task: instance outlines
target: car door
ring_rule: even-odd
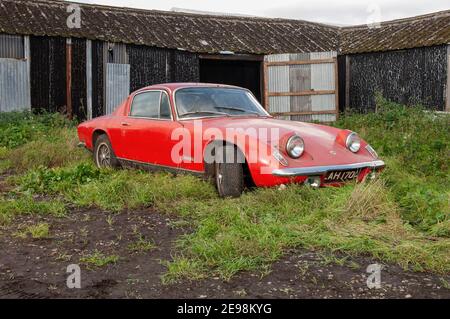
[[[171,157],[171,151],[176,142],[171,139],[173,130],[182,127],[179,123],[173,120],[173,115],[168,93],[162,90],[150,90],[137,93],[133,98],[130,105],[128,116],[125,116],[121,124],[122,128],[122,139],[124,146],[124,153],[125,159],[137,162],[170,167],[177,167],[178,165]]]

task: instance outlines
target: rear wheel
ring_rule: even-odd
[[[240,197],[244,189],[244,172],[241,154],[234,146],[228,145],[221,146],[216,149],[216,156],[220,156],[220,160],[216,161],[215,166],[215,181],[219,195],[222,197]]]
[[[116,168],[121,166],[115,155],[110,142],[106,135],[101,135],[96,139],[93,154],[96,165],[100,168]]]

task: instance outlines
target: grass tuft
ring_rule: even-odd
[[[97,250],[92,253],[80,258],[80,263],[87,265],[89,267],[93,266],[96,267],[103,267],[109,264],[114,264],[118,262],[120,258],[119,256],[115,255],[105,255]]]

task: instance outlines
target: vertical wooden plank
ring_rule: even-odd
[[[27,105],[26,105],[29,110],[31,110],[31,62],[30,55],[31,57],[30,48],[30,37],[28,36],[24,36],[24,57],[27,64],[26,69],[27,69],[26,74],[27,95],[26,98]]]
[[[87,119],[90,120],[92,119],[92,65],[92,41],[87,39],[86,44],[86,90],[87,112]]]
[[[264,95],[263,93],[264,99],[264,107],[267,112],[269,109],[269,96],[268,77],[268,66],[266,61],[264,61],[264,76]]]
[[[351,64],[350,56],[346,54],[345,61],[345,105],[344,104],[346,111],[350,106],[350,79],[351,73],[350,62]]]
[[[72,102],[72,43],[71,38],[67,38],[66,41],[66,101],[67,113],[69,118],[72,119],[73,115]]]
[[[264,73],[264,56],[263,59],[260,63],[260,67],[259,74],[260,74],[259,78],[260,94],[260,101],[261,105],[265,106],[265,93],[264,78],[265,80]]]
[[[338,120],[339,116],[339,86],[338,67],[338,60],[336,56],[334,59],[335,81],[335,100],[336,116],[336,120]]]
[[[450,43],[447,47],[447,78],[446,97],[446,103],[445,110],[446,112],[450,112]]]

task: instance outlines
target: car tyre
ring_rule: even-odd
[[[222,198],[231,197],[233,198],[240,197],[244,189],[244,175],[243,164],[238,160],[243,154],[233,146],[229,145],[221,146],[216,149],[216,156],[219,156],[223,159],[215,162],[215,182],[219,194]],[[232,159],[227,161],[227,154],[234,154]]]
[[[100,168],[116,168],[120,167],[120,163],[116,157],[108,137],[105,135],[100,135],[95,142],[93,155],[95,164]]]

